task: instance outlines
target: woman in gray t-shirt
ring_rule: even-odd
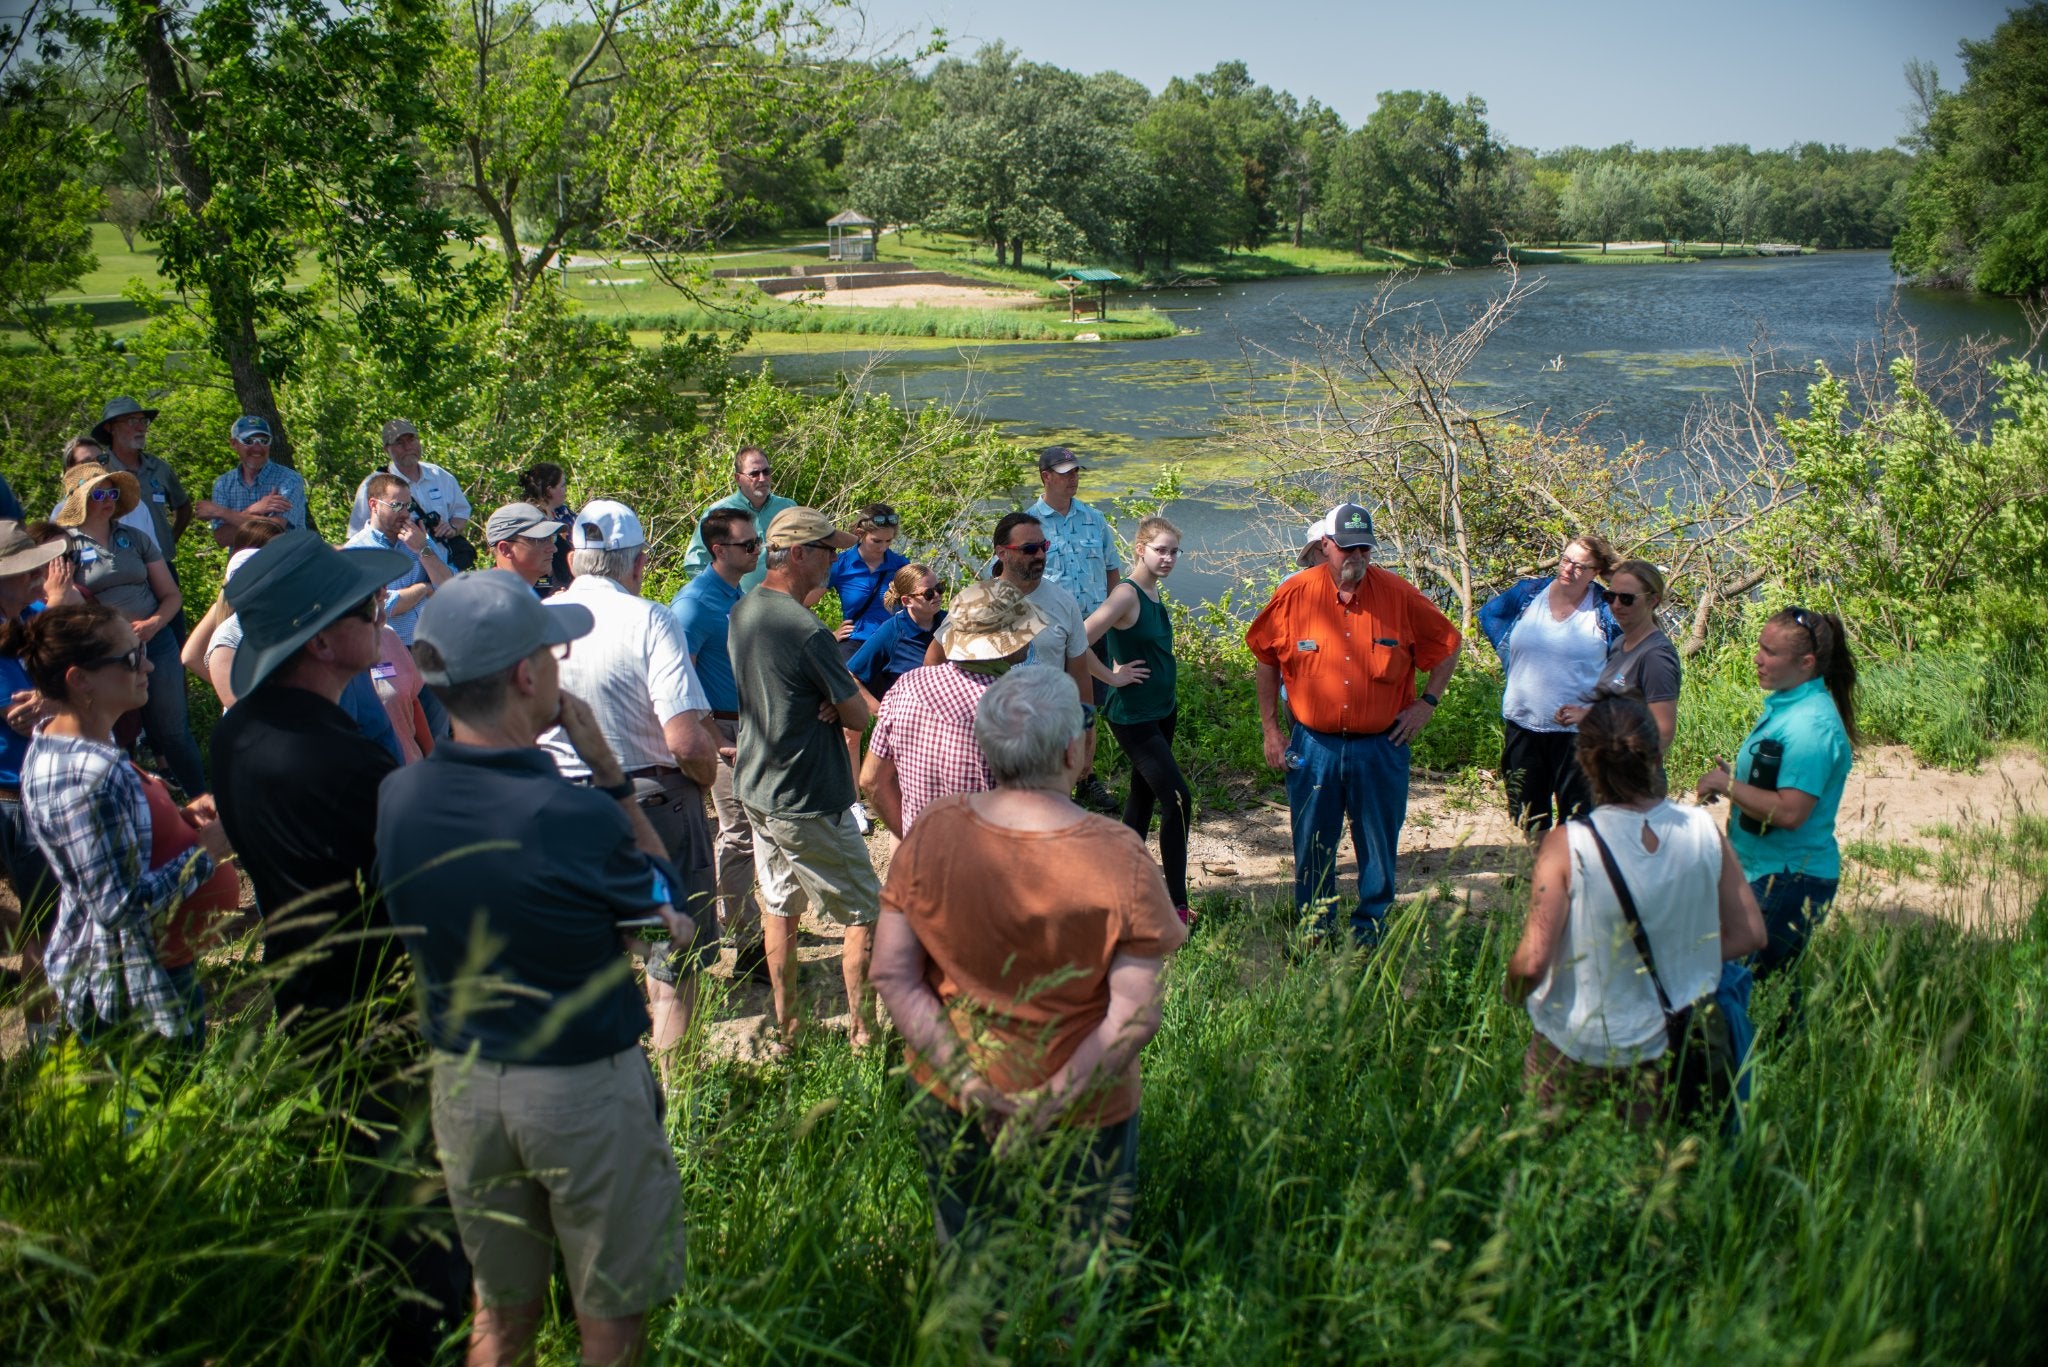
[[[177,640],[171,626],[181,607],[181,593],[156,543],[117,521],[138,504],[139,486],[133,475],[88,462],[64,472],[65,497],[53,520],[70,531],[77,563],[76,582],[92,599],[113,609],[132,625],[149,661],[148,702],[141,710],[142,730],[188,799],[207,793],[207,775],[188,725],[186,696]]]
[[[1668,754],[1674,735],[1682,669],[1678,654],[1659,625],[1656,614],[1666,591],[1665,577],[1658,568],[1643,560],[1628,560],[1616,566],[1610,576],[1609,607],[1624,632],[1601,671],[1588,702],[1607,696],[1633,697],[1644,702],[1656,724],[1664,752]],[[1586,706],[1560,708],[1560,717],[1574,724],[1586,714]]]

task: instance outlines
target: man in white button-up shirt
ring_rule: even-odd
[[[458,479],[446,468],[422,458],[422,447],[417,428],[409,419],[392,419],[384,424],[380,434],[388,460],[385,470],[407,480],[429,533],[440,545],[443,559],[458,571],[473,567],[475,551],[463,535],[473,510]],[[350,518],[350,533],[358,532],[369,519],[367,476],[357,490]]]
[[[691,946],[650,946],[647,979],[656,1055],[667,1072],[671,1048],[686,1033],[696,997],[696,973],[718,955],[714,848],[703,799],[715,776],[720,736],[708,726],[710,705],[689,657],[682,628],[665,606],[640,596],[648,555],[642,525],[630,507],[607,499],[586,504],[570,529],[572,583],[548,603],[580,605],[590,611],[596,624],[560,661],[561,686],[587,702],[683,883],[675,904],[695,920],[699,933]],[[590,772],[559,726],[540,738],[565,778],[588,783]]]

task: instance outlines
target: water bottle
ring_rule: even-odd
[[[1754,787],[1775,791],[1778,787],[1784,749],[1781,741],[1767,738],[1756,742],[1747,782]],[[1737,818],[1742,830],[1751,835],[1765,835],[1769,829],[1764,823],[1737,808]]]

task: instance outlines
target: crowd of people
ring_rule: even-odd
[[[842,926],[841,985],[853,1044],[878,1040],[877,995],[905,1044],[940,1242],[972,1240],[1019,1205],[1005,1186],[1004,1135],[1063,1136],[1060,1170],[1082,1229],[1116,1228],[1135,1180],[1140,1051],[1159,1026],[1164,964],[1189,935],[1192,793],[1174,749],[1179,706],[1173,620],[1162,592],[1181,555],[1181,531],[1161,516],[1140,521],[1124,561],[1107,519],[1079,499],[1080,459],[1064,446],[1040,454],[1041,500],[993,522],[987,575],[952,592],[932,565],[906,557],[891,504],[861,506],[848,527],[777,494],[767,453],[739,450],[732,494],[702,511],[681,560],[690,578],[669,604],[645,595],[654,547],[635,508],[607,497],[570,505],[567,470],[538,464],[471,542],[472,503],[403,418],[382,425],[386,463],[362,478],[341,546],[309,527],[304,481],[271,461],[268,423],[245,415],[226,434],[234,461],[196,501],[145,444],[154,411],[123,397],[61,454],[63,498],[46,521],[0,520],[0,854],[15,892],[30,1038],[191,1052],[206,1038],[199,959],[238,898],[235,865],[252,885],[278,1030],[352,1038],[407,1013],[394,970],[410,959],[434,1133],[475,1296],[474,1359],[513,1360],[531,1344],[558,1242],[588,1359],[631,1358],[648,1308],[673,1294],[681,1274],[680,1188],[660,1117],[709,970],[730,946],[732,979],[768,987],[774,1053],[787,1053],[805,1027],[796,951],[804,912]],[[1556,575],[1517,583],[1478,614],[1505,670],[1503,771],[1512,815],[1537,843],[1529,919],[1505,989],[1534,1025],[1525,1071],[1538,1097],[1618,1093],[1632,1118],[1655,1114],[1674,1013],[1728,987],[1746,957],[1761,976],[1792,966],[1833,898],[1840,865],[1833,829],[1854,740],[1854,661],[1839,619],[1790,607],[1765,625],[1755,661],[1765,712],[1739,753],[1698,780],[1697,799],[1732,803],[1730,826],[1669,799],[1663,763],[1676,730],[1680,658],[1658,625],[1664,573],[1586,533],[1563,547]],[[1266,762],[1284,773],[1295,855],[1293,899],[1312,940],[1378,946],[1396,897],[1412,743],[1430,723],[1461,657],[1460,630],[1426,595],[1378,563],[1371,510],[1347,501],[1310,526],[1292,573],[1248,627]],[[230,556],[221,595],[193,621],[173,568],[178,540],[198,516]],[[223,710],[203,766],[187,714],[186,671],[215,691]],[[1098,716],[1130,762],[1129,795],[1118,805],[1094,768]],[[1347,825],[1358,861],[1356,898],[1337,889],[1338,849]],[[889,834],[885,882],[866,837],[877,818]],[[832,595],[837,629],[812,610]]]

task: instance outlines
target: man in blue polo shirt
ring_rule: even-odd
[[[211,520],[214,539],[223,549],[231,546],[236,531],[252,517],[268,517],[284,523],[288,531],[307,527],[306,494],[303,478],[294,470],[270,462],[273,434],[265,418],[247,414],[236,420],[231,429],[230,444],[238,458],[238,466],[216,477],[209,499],[194,504],[196,515]]]
[[[746,446],[736,453],[734,467],[737,488],[735,493],[711,505],[705,515],[725,508],[747,513],[754,521],[757,528],[764,531],[778,513],[797,505],[790,499],[774,494],[772,465],[766,454],[758,447]],[[694,577],[709,568],[711,561],[704,521],[700,523],[686,548],[683,564],[684,571]],[[750,591],[761,582],[766,570],[757,566],[742,577],[741,588]]]
[[[683,628],[688,652],[712,710],[711,721],[724,739],[711,795],[718,822],[715,852],[720,924],[739,949],[733,977],[766,983],[768,974],[758,907],[751,893],[754,881],[754,835],[744,808],[733,796],[733,746],[736,740],[739,700],[727,646],[730,614],[743,595],[742,583],[759,563],[761,539],[753,517],[743,509],[720,507],[708,512],[696,532],[709,556],[708,569],[691,580],[672,600],[671,608]]]

